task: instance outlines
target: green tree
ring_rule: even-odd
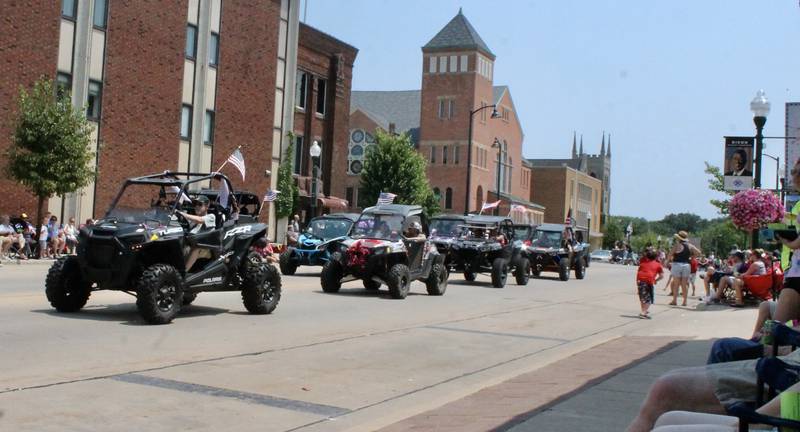
[[[703,230],[705,226],[706,221],[698,215],[689,213],[680,213],[676,214],[670,214],[664,217],[659,223],[657,227],[660,229],[660,234],[665,235],[670,235],[682,230],[686,231],[690,233],[695,233]]]
[[[287,135],[289,139],[289,143],[284,154],[278,171],[277,190],[280,192],[275,200],[276,210],[276,217],[282,218],[291,216],[295,208],[299,198],[299,190],[293,179],[293,164],[294,144],[295,138],[293,133],[289,132]]]
[[[717,208],[718,213],[722,216],[728,216],[728,206],[731,198],[734,194],[733,192],[725,190],[724,185],[724,177],[721,169],[718,167],[705,162],[706,167],[704,172],[709,175],[708,184],[709,189],[716,192],[720,192],[726,195],[729,198],[723,199],[713,199],[709,201],[713,206]]]
[[[90,183],[96,174],[90,163],[95,154],[89,149],[91,129],[82,110],[74,107],[67,95],[56,96],[53,81],[42,76],[33,86],[30,92],[24,88],[20,88],[12,141],[6,155],[7,159],[5,170],[8,176],[21,184],[37,197],[37,234],[41,223],[44,201],[50,197],[74,192]]]
[[[374,203],[381,192],[393,193],[397,195],[394,202],[400,204],[414,204],[423,206],[427,216],[432,216],[439,212],[439,205],[428,182],[426,174],[426,161],[414,148],[408,134],[392,135],[379,131],[376,135],[376,145],[366,154],[361,179],[362,192],[365,202]]]
[[[707,228],[699,234],[702,243],[701,247],[705,255],[708,255],[713,252],[717,257],[725,257],[734,246],[741,248],[747,244],[749,234],[736,228],[728,218],[720,218],[710,221]]]
[[[616,219],[612,217],[608,217],[603,227],[603,231],[604,235],[603,240],[603,249],[612,249],[617,241],[624,241],[624,229],[620,227],[619,223]]]

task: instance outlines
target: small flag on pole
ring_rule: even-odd
[[[227,181],[223,180],[221,182],[220,191],[218,196],[218,200],[220,204],[223,208],[227,208],[229,203],[230,191]]]
[[[228,158],[226,162],[228,162],[235,166],[238,169],[242,176],[242,179],[245,180],[245,175],[246,171],[244,158],[239,148],[237,148]]]
[[[496,201],[491,203],[484,203],[482,206],[480,213],[481,213],[486,210],[493,209],[497,207],[498,207],[501,202],[501,200]]]
[[[268,189],[268,190],[265,195],[263,201],[266,202],[271,202],[276,200],[278,195],[281,192],[276,190]]]
[[[181,193],[180,188],[177,186],[170,186],[167,188],[167,192],[173,193],[177,194],[180,193],[180,196],[177,198],[180,203],[187,202],[191,202],[191,200],[185,193]]]
[[[527,211],[526,207],[522,205],[514,204],[512,204],[510,208],[510,212],[523,212]]]
[[[381,205],[392,204],[396,196],[396,194],[389,193],[385,192],[381,192],[379,196],[377,201],[377,205]]]
[[[568,214],[565,220],[564,224],[569,226],[573,226],[574,220],[572,217],[572,209],[570,208],[568,212]]]

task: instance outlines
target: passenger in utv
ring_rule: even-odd
[[[196,225],[190,231],[191,234],[197,234],[203,231],[212,230],[216,228],[216,218],[214,214],[208,213],[209,199],[205,196],[201,195],[195,198],[194,202],[195,216],[179,210],[177,213],[184,217],[188,221]],[[187,255],[185,268],[188,273],[198,258],[212,258],[209,249],[201,248],[194,246]]]

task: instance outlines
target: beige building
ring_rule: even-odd
[[[575,230],[583,233],[584,239],[588,238],[594,248],[601,247],[603,235],[600,231],[602,202],[602,181],[582,171],[570,167],[565,164],[561,166],[541,166],[528,162],[533,178],[533,184],[531,200],[542,205],[547,209],[544,216],[544,223],[564,223],[570,212],[575,221]]]

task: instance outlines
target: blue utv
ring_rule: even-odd
[[[359,214],[345,213],[338,213],[321,216],[312,219],[305,231],[299,237],[296,246],[289,247],[280,255],[279,264],[281,273],[285,275],[294,275],[298,266],[302,265],[309,266],[321,266],[329,261],[332,247],[339,241],[347,237],[354,222],[359,218]]]

